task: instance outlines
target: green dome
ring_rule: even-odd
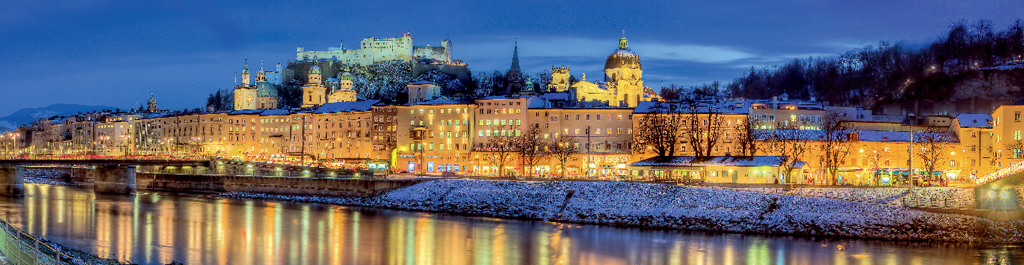
[[[270,83],[264,82],[259,82],[256,84],[257,92],[257,96],[260,97],[278,97],[278,93],[276,88],[271,85]]]
[[[317,75],[321,74],[321,71],[319,67],[315,64],[314,63],[310,69],[309,75],[310,74],[317,74]]]

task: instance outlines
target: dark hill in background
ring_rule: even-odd
[[[1024,22],[1018,20],[1003,31],[995,31],[990,21],[981,20],[972,25],[963,21],[953,24],[943,38],[919,48],[909,48],[901,44],[892,45],[883,41],[878,45],[852,50],[837,56],[818,58],[798,59],[784,65],[758,69],[752,68],[724,88],[732,96],[756,99],[765,99],[785,93],[792,99],[816,99],[838,105],[857,106],[879,110],[882,106],[905,104],[912,101],[949,102],[977,99],[983,99],[998,102],[1009,102],[1024,96]]]

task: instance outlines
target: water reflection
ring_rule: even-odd
[[[133,196],[96,195],[86,190],[56,186],[27,184],[25,198],[0,198],[0,213],[29,232],[83,250],[144,264],[162,264],[173,260],[191,264],[706,264],[1012,264],[1022,263],[1021,249],[1013,246],[972,246],[957,244],[898,243],[848,240],[818,240],[733,234],[712,234],[507,220],[336,206],[229,199],[210,196],[163,193],[143,193]]]

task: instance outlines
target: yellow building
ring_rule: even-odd
[[[542,107],[528,109],[528,125],[540,129],[540,137],[546,141],[554,141],[560,137],[571,137],[574,145],[578,151],[563,169],[556,159],[550,158],[538,164],[535,173],[558,175],[564,172],[566,176],[588,175],[593,176],[624,176],[628,174],[627,168],[631,154],[632,108],[556,108]]]
[[[634,179],[649,180],[669,180],[674,181],[697,180],[701,182],[714,183],[770,184],[787,184],[781,176],[783,161],[782,157],[774,156],[718,156],[698,158],[690,156],[672,156],[670,157],[654,157],[638,161],[631,164],[630,174]],[[795,162],[794,167],[794,175],[800,175],[804,166],[804,162]]]
[[[353,85],[352,76],[349,72],[344,72],[339,74],[337,87],[327,96],[327,103],[344,102],[349,102],[357,100],[357,92],[353,89]]]
[[[600,102],[615,107],[636,107],[639,102],[657,100],[658,96],[653,90],[644,85],[640,60],[637,54],[628,49],[627,39],[623,37],[619,41],[618,49],[608,56],[605,63],[603,81],[593,82],[585,80],[587,75],[583,74],[582,80],[572,85],[575,91],[577,101],[584,102]],[[564,72],[568,75],[568,67]],[[562,80],[554,80],[560,82]]]
[[[318,108],[314,113],[315,134],[316,148],[313,152],[318,159],[326,160],[335,163],[339,166],[365,168],[371,157],[373,148],[371,135],[372,119],[371,107],[379,101],[375,100],[365,101],[339,102],[326,104]]]
[[[397,166],[396,170],[417,173],[433,173],[450,172],[463,173],[469,171],[472,165],[471,158],[474,137],[471,133],[475,129],[472,121],[476,120],[475,111],[478,107],[470,100],[458,100],[442,99],[434,101],[411,103],[407,105],[397,106]]]
[[[302,87],[303,94],[301,107],[304,108],[317,107],[325,103],[326,90],[322,82],[321,69],[314,63],[309,71],[307,84]]]

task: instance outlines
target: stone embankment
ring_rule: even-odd
[[[892,205],[767,193],[643,183],[601,182],[536,182],[453,180],[430,181],[397,189],[370,198],[348,198],[296,195],[271,195],[256,193],[226,193],[226,196],[372,207],[494,217],[620,226],[719,232],[893,240],[962,242],[1024,243],[1024,220],[997,222],[973,216],[925,212]]]

